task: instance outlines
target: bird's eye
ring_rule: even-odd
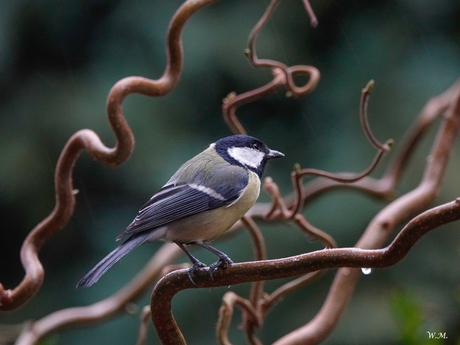
[[[259,148],[257,143],[255,143],[252,145],[254,149],[258,150]]]

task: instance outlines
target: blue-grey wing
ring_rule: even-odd
[[[127,229],[117,236],[117,241],[129,235],[143,231],[157,228],[179,219],[209,210],[221,207],[229,204],[238,198],[248,182],[248,174],[244,169],[238,168],[228,168],[220,172],[219,171],[205,178],[198,176],[191,182],[198,182],[178,185],[169,184],[165,186],[157,193],[140,209],[138,214],[134,220],[127,228]],[[216,187],[212,189],[204,186],[205,183]]]

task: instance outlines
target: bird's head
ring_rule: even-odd
[[[261,177],[265,168],[266,162],[270,159],[284,156],[284,154],[278,151],[269,149],[267,145],[261,141],[253,137],[245,135],[233,135],[220,139],[214,143],[216,152],[225,160],[231,164],[238,165],[255,172]]]

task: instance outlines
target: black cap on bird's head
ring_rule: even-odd
[[[267,145],[261,141],[253,137],[245,135],[233,135],[220,139],[214,143],[216,152],[224,159],[231,164],[238,165],[251,170],[258,174],[259,178],[263,173],[266,162],[270,159],[284,156],[284,154],[278,151],[269,149]]]

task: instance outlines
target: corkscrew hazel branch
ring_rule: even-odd
[[[256,52],[256,39],[259,32],[269,19],[278,4],[280,0],[273,0],[267,8],[264,14],[253,29],[249,37],[248,46],[245,53],[250,63],[255,67],[268,67],[272,68],[273,76],[273,80],[263,86],[239,95],[233,92],[228,95],[223,101],[222,110],[224,120],[234,134],[248,134],[236,116],[236,109],[243,105],[261,98],[276,91],[279,87],[284,86],[287,88],[286,96],[293,97],[300,97],[314,90],[319,81],[320,73],[315,67],[301,65],[288,67],[284,64],[278,61],[263,59],[258,59]],[[297,74],[307,74],[309,78],[308,82],[304,85],[299,87],[293,82],[293,76]],[[317,20],[311,7],[308,0],[303,0],[305,8],[310,17],[312,26],[316,27]]]
[[[62,329],[77,325],[93,324],[114,316],[119,310],[124,310],[123,303],[129,303],[135,299],[141,289],[148,286],[155,277],[149,278],[149,275],[153,275],[167,263],[171,262],[180,252],[176,245],[165,244],[132,282],[113,296],[108,299],[87,307],[73,308],[58,311],[39,320],[29,327],[25,328],[20,338],[30,339],[26,341],[18,340],[17,344],[34,344],[48,335]],[[343,187],[362,188],[365,192],[385,197],[387,188],[378,186],[391,184],[391,190],[398,181],[407,164],[409,159],[421,137],[433,120],[444,114],[443,121],[447,121],[452,115],[453,104],[459,99],[460,91],[460,79],[443,93],[431,99],[423,109],[414,124],[407,132],[400,146],[400,151],[388,168],[382,179],[373,181],[368,177],[364,184],[357,187],[355,184],[339,185]],[[310,323],[289,335],[288,340],[292,336],[301,341],[318,341],[328,335],[339,319],[348,301],[348,295],[352,293],[353,287],[350,281],[357,280],[360,275],[360,271],[348,270],[346,274],[338,274],[329,294],[329,296],[320,312]],[[426,186],[433,185],[434,181],[442,177],[443,171],[437,170],[438,174],[435,179],[432,172],[426,175],[431,177],[423,185],[412,192],[410,197],[378,215],[358,245],[363,246],[378,246],[378,243],[383,243],[392,230],[401,221],[389,222],[388,219],[394,219],[396,210],[401,210],[401,214],[407,214],[407,208],[413,201],[426,200],[426,196],[429,191]],[[310,200],[317,195],[336,186],[311,181],[304,186],[306,202]],[[439,146],[444,147],[452,147],[454,135],[450,132],[455,130],[455,121],[453,127],[449,120],[448,124],[443,124],[443,131],[438,136]],[[271,205],[267,203],[258,203],[246,214],[260,220],[269,210]],[[437,171],[430,165],[445,166],[447,161],[444,153],[441,161],[439,152],[444,151],[433,149],[427,169]],[[267,309],[278,300],[278,289],[270,295],[274,300],[267,302]],[[243,226],[239,221],[229,233]],[[140,283],[138,276],[146,278],[146,283]],[[292,199],[286,198],[286,206],[292,204]],[[383,235],[377,236],[380,225]],[[291,282],[295,284],[306,275]],[[272,186],[277,189],[277,185],[273,182]],[[267,178],[264,185],[271,179]],[[284,340],[279,340],[282,345]],[[330,180],[319,180],[325,182]]]
[[[273,204],[266,216],[267,219],[274,219],[280,217],[283,219],[293,219],[303,207],[304,199],[305,201],[304,189],[302,181],[303,177],[307,175],[313,175],[323,177],[342,183],[352,183],[358,181],[372,173],[384,155],[389,151],[390,147],[393,143],[391,139],[382,145],[374,136],[368,123],[368,117],[367,106],[370,95],[370,91],[374,84],[372,79],[362,91],[360,106],[360,117],[364,132],[369,140],[378,150],[374,159],[370,166],[360,173],[352,176],[345,176],[328,172],[322,170],[309,168],[305,169],[301,169],[299,164],[295,165],[294,170],[291,176],[295,194],[294,205],[289,209],[286,205],[273,181],[266,181],[264,187],[271,195],[273,199]]]
[[[428,126],[439,114],[444,112],[452,101],[456,96],[456,90],[459,86],[458,82],[441,95],[433,98],[424,108],[414,126],[407,133],[401,151],[387,171],[386,175],[382,179],[377,181],[383,185],[383,181],[387,186],[386,191],[389,188],[393,189],[405,165],[417,142]],[[275,291],[270,295],[265,295],[258,307],[258,313],[262,314],[263,319],[269,310],[277,300],[292,291],[314,279],[320,275],[321,271],[308,273],[304,276],[284,285]],[[279,207],[283,214],[287,215],[288,209],[284,200],[281,198],[278,187],[269,177],[264,182],[264,188],[272,195],[274,200],[272,206],[266,214],[265,218],[274,220],[273,214]],[[373,85],[372,80],[365,89],[363,89],[360,113],[362,120],[367,118],[367,101],[370,94],[370,90]],[[380,152],[386,151],[388,143],[381,145],[373,136],[369,125],[362,122],[364,127],[367,128],[368,137],[372,143],[377,142],[376,146],[383,150]],[[310,333],[313,337],[307,341],[312,341],[316,334],[322,334],[318,330],[312,331]],[[314,196],[314,193],[306,195],[306,199]],[[373,189],[368,188],[370,192],[377,192],[377,188]],[[388,192],[382,191],[382,196],[388,195]],[[329,322],[326,318],[322,318],[325,322]],[[300,215],[296,214],[297,222]],[[333,306],[331,310],[337,310]],[[342,176],[347,179],[351,177]],[[334,291],[339,291],[333,287]],[[334,322],[338,318],[331,320]],[[299,341],[303,343],[305,339]]]
[[[217,338],[220,343],[224,345],[229,345],[231,344],[228,338],[228,328],[232,319],[234,307],[237,306],[246,314],[250,315],[251,320],[253,320],[258,326],[262,326],[262,321],[261,316],[250,302],[246,299],[239,296],[233,292],[229,292],[225,293],[222,299],[222,304],[219,310],[219,316],[217,324],[216,331]]]
[[[260,280],[266,280],[283,278],[335,267],[357,267],[381,268],[393,265],[400,261],[420,238],[428,232],[442,225],[460,219],[460,197],[459,199],[431,209],[419,215],[408,223],[388,247],[381,249],[338,248],[317,251],[281,259],[241,263],[236,263],[223,270],[216,272],[212,280],[206,270],[201,270],[194,276],[195,284],[191,283],[186,270],[175,271],[162,278],[155,287],[151,299],[152,321],[163,344],[186,344],[185,340],[171,312],[171,301],[175,294],[185,289],[224,286]]]
[[[143,295],[150,289],[154,281],[160,278],[163,272],[163,268],[179,256],[183,252],[174,244],[169,243],[164,245],[156,252],[152,258],[132,280],[111,296],[88,306],[68,308],[56,311],[38,320],[31,323],[30,327],[25,328],[16,342],[16,345],[26,345],[37,344],[46,337],[60,330],[74,326],[93,325],[109,319],[125,312],[126,310],[125,306],[135,301]]]
[[[21,249],[21,260],[25,270],[25,276],[20,284],[16,288],[7,290],[0,284],[0,310],[12,310],[22,305],[38,291],[42,284],[44,277],[44,269],[38,257],[38,252],[49,237],[64,226],[73,214],[75,203],[75,197],[73,192],[72,175],[73,167],[82,150],[86,149],[91,156],[97,161],[108,166],[116,166],[125,161],[131,153],[134,143],[134,137],[124,117],[122,110],[122,102],[127,95],[137,93],[154,97],[166,94],[177,84],[182,68],[182,48],[180,39],[183,27],[190,16],[198,9],[216,0],[188,0],[176,12],[170,24],[167,37],[167,65],[163,75],[158,81],[140,77],[127,77],[117,82],[110,91],[107,102],[107,111],[110,124],[117,140],[115,148],[109,148],[105,146],[95,132],[87,129],[78,131],[69,139],[60,156],[57,165],[55,175],[56,205],[52,213],[33,229],[26,238]]]
[[[148,305],[143,307],[140,317],[140,324],[138,334],[138,338],[136,344],[137,345],[144,345],[146,341],[147,337],[147,334],[148,324],[150,320],[151,315],[150,306]]]
[[[424,109],[418,123],[415,127],[421,129],[425,121],[429,122],[440,114],[444,115],[437,137],[430,152],[431,159],[427,161],[423,178],[417,188],[402,196],[392,202],[375,216],[355,246],[359,248],[378,248],[382,246],[396,227],[425,208],[433,201],[439,190],[451,152],[460,129],[460,79],[455,84],[440,96],[433,98]],[[299,344],[317,344],[328,336],[340,319],[361,275],[361,271],[343,268],[338,271],[323,306],[314,318],[305,325],[284,336],[274,344],[278,345]],[[459,198],[455,202],[434,208],[412,219],[407,226],[420,226],[420,231],[423,235],[427,228],[424,222],[428,219],[431,225],[451,221],[451,216],[458,211],[444,213],[440,210],[449,210],[449,205],[459,204]],[[393,242],[399,243],[404,238],[402,230]],[[411,138],[417,137],[416,133],[412,132]]]
[[[310,181],[302,186],[304,198],[304,204],[310,201],[326,192],[340,188],[352,188],[381,199],[394,200],[395,194],[395,189],[415,150],[421,139],[435,119],[444,114],[455,97],[458,87],[460,87],[460,79],[443,93],[430,99],[419,114],[414,122],[404,135],[394,158],[389,164],[381,179],[375,179],[368,176],[350,184],[345,184],[328,179],[321,178]],[[295,192],[283,198],[287,208],[292,207],[296,197]],[[345,177],[354,176],[348,173],[341,173],[340,176]],[[261,205],[256,205],[255,209],[260,209]],[[275,210],[271,209],[272,214]]]

